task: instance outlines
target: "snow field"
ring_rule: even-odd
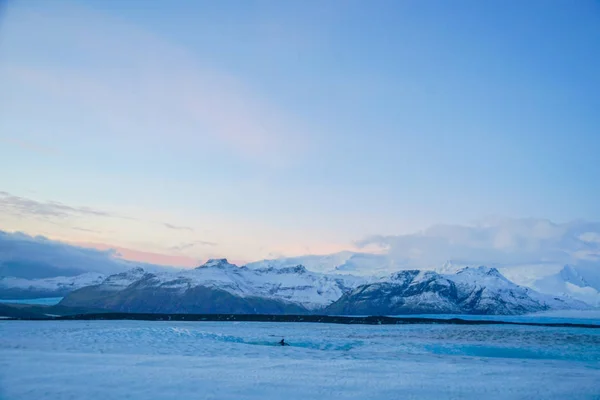
[[[556,399],[595,399],[600,395],[600,332],[596,329],[537,328],[533,327],[420,325],[406,326],[369,326],[289,323],[285,324],[249,323],[109,321],[0,321],[0,399],[97,399],[120,398],[143,399],[305,399],[310,398],[375,399],[483,398],[494,399],[533,398]],[[282,336],[290,343],[290,347],[275,346]]]

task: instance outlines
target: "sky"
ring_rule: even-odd
[[[377,249],[382,239],[426,231],[441,224],[477,226],[491,217],[540,218],[560,224],[575,220],[600,221],[600,9],[598,1],[298,1],[60,1],[7,1],[0,13],[0,196],[0,230],[18,231],[105,250],[113,247],[126,258],[155,263],[192,266],[207,258],[226,257],[238,263],[274,257]]]

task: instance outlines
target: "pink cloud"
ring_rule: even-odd
[[[132,261],[144,262],[149,263],[170,266],[195,267],[201,264],[199,260],[191,257],[171,255],[137,250],[103,243],[75,242],[70,242],[71,244],[84,247],[94,248],[100,250],[107,250],[112,249],[116,250],[121,258]]]
[[[193,268],[201,265],[209,259],[198,259],[191,257],[179,255],[173,255],[158,253],[144,251],[112,245],[104,243],[82,242],[70,241],[69,243],[74,245],[102,250],[108,250],[112,249],[117,251],[119,257],[130,261],[135,261],[170,266]],[[229,259],[228,261],[239,266],[245,265],[248,261],[241,259]],[[216,256],[212,258],[223,258]]]

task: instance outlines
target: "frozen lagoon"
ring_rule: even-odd
[[[437,399],[441,398],[506,399],[600,399],[600,329],[562,328],[493,325],[485,326],[427,325],[378,326],[289,323],[106,321],[0,321],[0,399],[106,399],[110,398],[153,399],[300,399],[323,398],[358,399]],[[283,336],[291,347],[274,346]]]

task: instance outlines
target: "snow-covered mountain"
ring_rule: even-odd
[[[252,269],[231,264],[225,259],[210,260],[196,269],[159,273],[148,273],[140,269],[110,276],[100,284],[73,292],[63,300],[62,305],[115,309],[132,311],[191,312],[204,312],[214,310],[218,312],[232,312],[238,309],[243,312],[269,312],[290,308],[298,312],[322,308],[334,302],[346,292],[366,282],[364,278],[347,275],[329,275],[310,272],[302,266],[276,268],[270,267]]]
[[[503,275],[516,284],[533,289],[541,293],[580,300],[594,307],[600,307],[600,265],[590,264],[571,266],[564,266],[550,262],[531,264],[503,265],[493,264]],[[311,255],[258,261],[246,265],[250,269],[258,269],[266,267],[277,268],[283,268],[300,264],[305,266],[308,270],[324,273],[348,273],[360,276],[383,278],[394,272],[414,270],[428,270],[443,274],[454,274],[468,267],[473,268],[473,264],[448,260],[442,264],[423,267],[411,267],[411,261],[399,262],[385,254],[358,253],[347,251],[328,255]]]
[[[196,286],[202,286],[218,288],[240,296],[254,296],[287,301],[300,304],[309,309],[319,308],[329,304],[338,299],[343,293],[364,283],[365,279],[349,275],[327,275],[308,271],[303,265],[298,265],[281,268],[269,268],[251,269],[230,264],[226,259],[210,260],[196,269],[181,271],[175,274],[166,273],[156,274],[153,283],[183,290]]]
[[[84,273],[84,274],[73,276],[63,276],[41,279],[28,279],[6,276],[0,278],[0,299],[18,299],[42,297],[61,297],[74,290],[103,282],[105,276],[97,273]]]
[[[421,313],[482,314],[521,314],[533,312],[560,309],[587,309],[587,305],[578,301],[541,294],[531,289],[517,285],[507,279],[495,268],[480,267],[476,268],[465,268],[454,274],[442,274],[432,271],[411,270],[398,272],[382,280],[361,286],[346,294],[326,309],[329,314],[362,315],[385,315]]]
[[[231,264],[225,259],[210,260],[197,269],[160,273],[149,273],[140,268],[108,277],[99,284],[83,288],[70,293],[60,304],[67,306],[85,307],[130,312],[197,313],[285,313],[324,312],[334,314],[392,314],[415,313],[520,314],[539,311],[563,309],[585,309],[586,305],[576,301],[541,294],[531,289],[519,286],[508,280],[494,268],[465,268],[454,274],[442,274],[432,271],[409,270],[395,273],[383,279],[369,279],[348,275],[328,275],[308,271],[304,266],[255,268],[241,267]]]
[[[264,260],[250,263],[245,266],[251,269],[278,268],[285,268],[298,265],[303,265],[310,271],[327,274],[350,274],[360,276],[381,276],[388,275],[391,271],[395,271],[401,269],[399,265],[389,257],[383,254],[362,253],[347,251],[327,255],[310,255]]]
[[[100,281],[95,284],[102,288],[103,291],[113,292],[121,290],[126,288],[143,277],[147,273],[144,269],[140,267],[136,267],[124,272],[119,273],[117,274],[111,275]]]
[[[557,273],[547,276],[534,281],[531,286],[537,290],[544,293],[551,293],[579,300],[596,307],[600,307],[600,285],[595,278],[600,277],[600,272],[593,271],[591,268],[587,270],[583,268],[567,265]]]

